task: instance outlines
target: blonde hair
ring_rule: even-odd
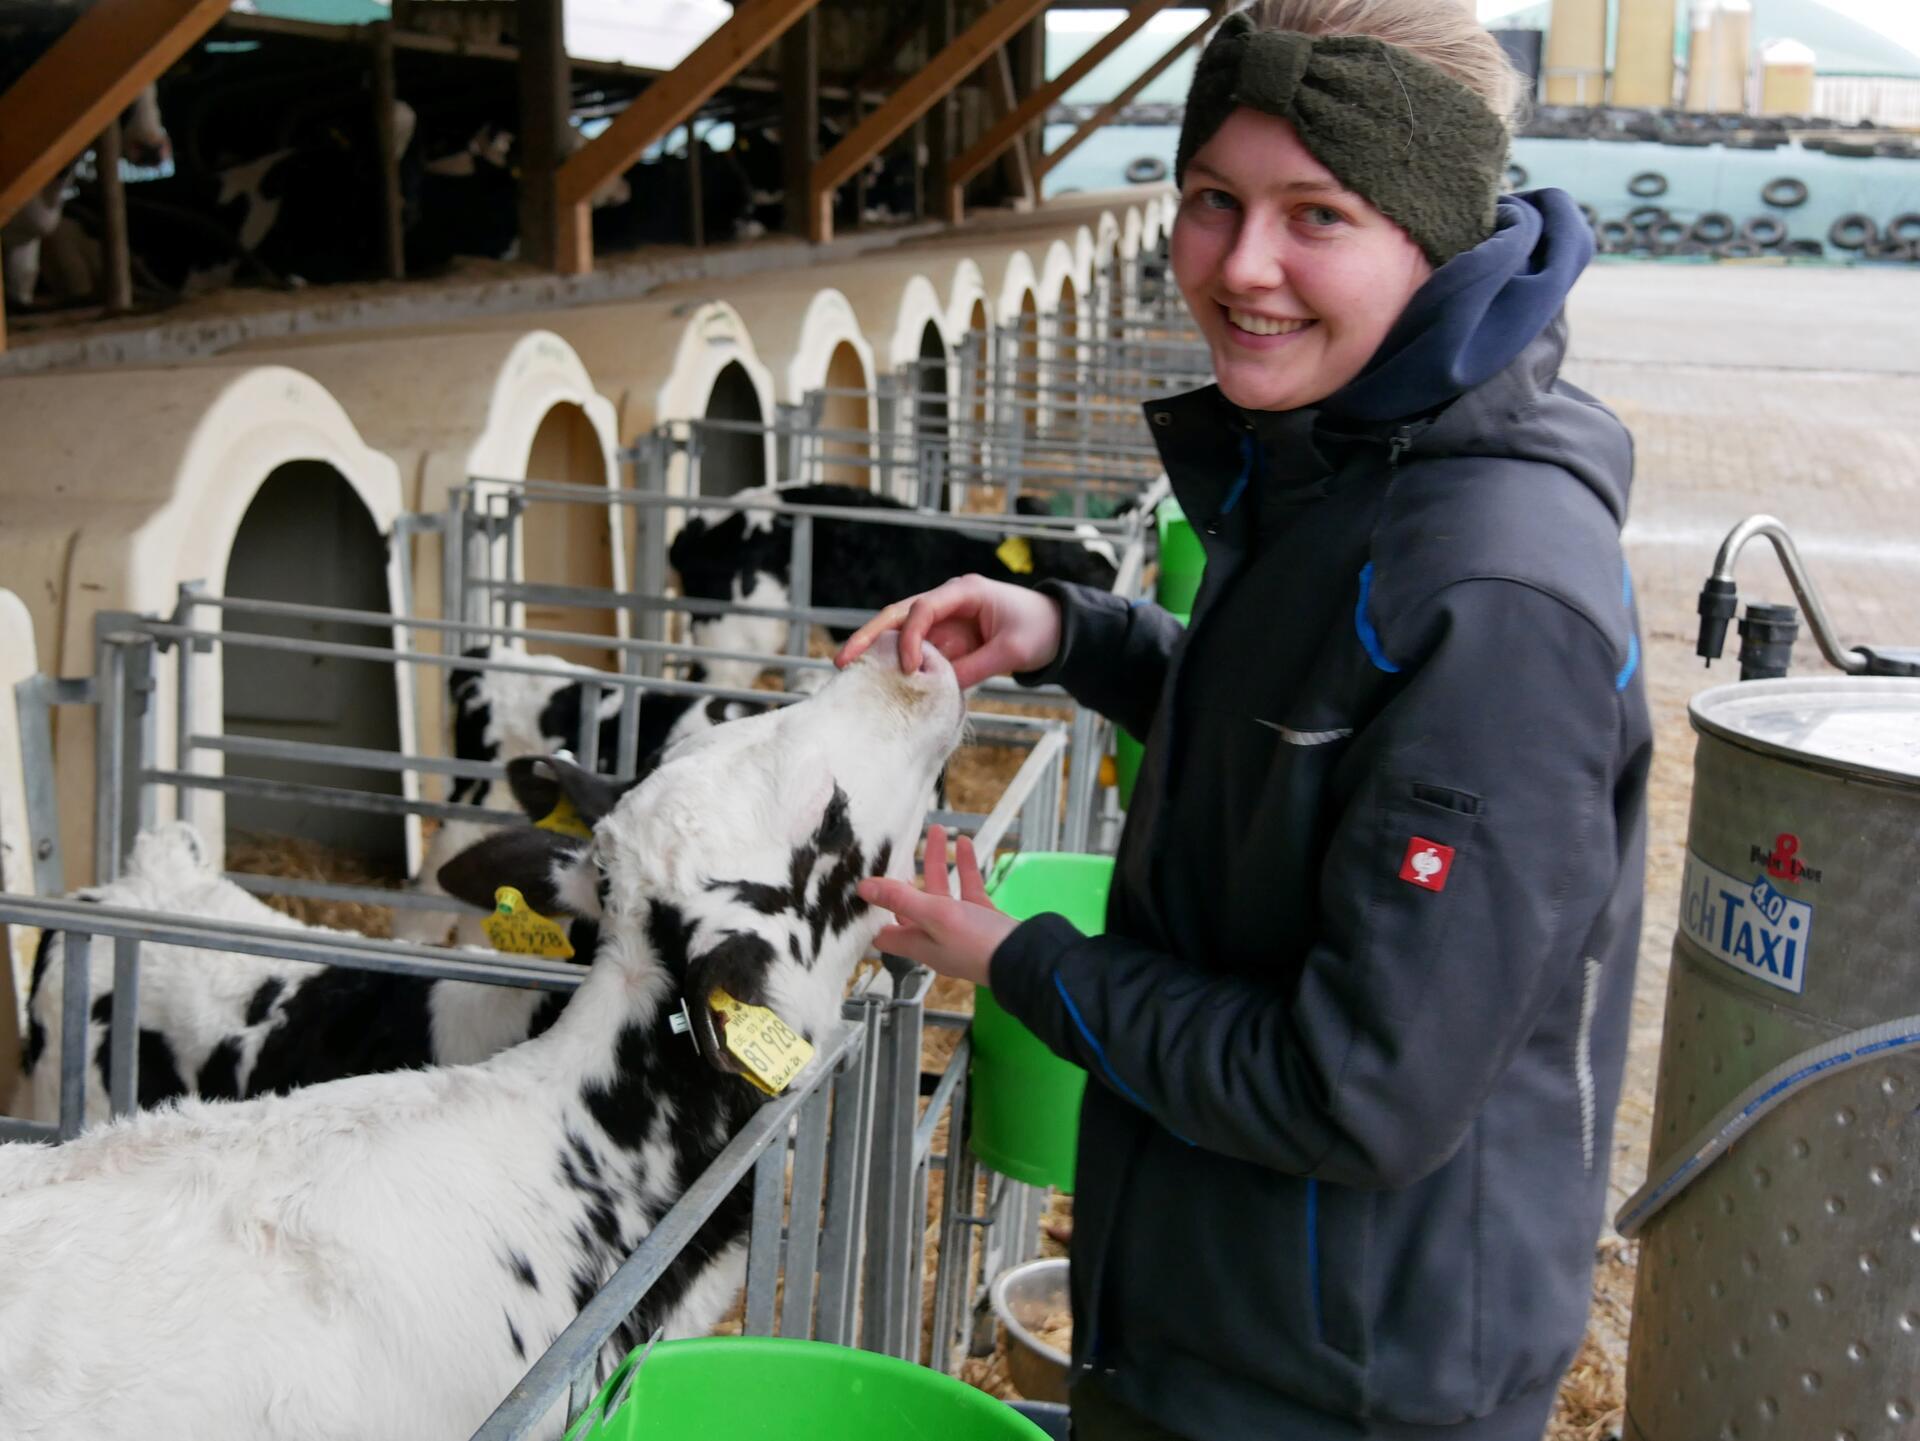
[[[1291,31],[1305,34],[1369,36],[1412,52],[1476,92],[1511,131],[1525,109],[1525,84],[1498,41],[1475,17],[1470,4],[1459,0],[1256,0],[1244,10],[1258,29]]]

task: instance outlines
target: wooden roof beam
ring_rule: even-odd
[[[833,192],[951,91],[1047,6],[1048,0],[998,0],[977,21],[945,47],[874,112],[868,116],[814,166],[807,199],[809,237],[818,244],[833,238]]]
[[[1198,24],[1121,92],[1085,122],[1057,148],[1044,155],[1038,165],[1036,179],[1040,181],[1094,133],[1109,123],[1151,83],[1209,31],[1224,11],[1225,5],[1216,5]]]
[[[557,268],[566,273],[586,274],[592,267],[589,197],[601,186],[633,165],[650,145],[697,114],[699,108],[819,2],[815,0],[739,0],[732,16],[672,70],[650,85],[598,136],[566,160],[555,176],[557,204],[562,220],[562,243]]]
[[[4,222],[65,169],[133,101],[225,14],[230,0],[101,0],[85,9],[44,55],[0,96],[0,222]]]
[[[1105,34],[1056,78],[1031,93],[987,131],[974,145],[950,163],[948,178],[949,192],[943,198],[945,219],[958,224],[965,216],[965,186],[1039,120],[1052,105],[1161,11],[1179,0],[1140,0],[1121,23]]]

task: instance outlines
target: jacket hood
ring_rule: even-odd
[[[1502,199],[1493,236],[1439,268],[1413,298],[1364,372],[1321,406],[1330,414],[1361,422],[1380,422],[1424,415],[1500,375],[1553,322],[1594,253],[1593,233],[1569,195],[1548,189]]]

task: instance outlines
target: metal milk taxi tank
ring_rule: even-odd
[[[1703,691],[1689,707],[1698,740],[1678,931],[1672,956],[1647,1185],[1620,1212],[1618,1228],[1641,1245],[1627,1380],[1626,1441],[1777,1437],[1784,1441],[1887,1441],[1920,1437],[1920,809],[1920,655],[1839,646],[1785,529],[1759,516],[1731,535],[1702,599],[1701,655],[1717,657],[1735,609],[1732,563],[1748,538],[1765,535],[1776,547],[1823,654],[1847,675],[1787,679],[1782,607],[1751,607],[1742,667],[1765,677]]]

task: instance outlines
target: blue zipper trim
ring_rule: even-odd
[[[1249,485],[1253,472],[1256,449],[1254,436],[1250,431],[1241,435],[1241,471],[1230,490],[1218,513],[1218,518],[1223,518],[1232,513],[1243,497]]]
[[[1053,976],[1054,986],[1061,998],[1074,1025],[1098,1062],[1102,1073],[1113,1088],[1142,1111],[1152,1115],[1151,1109],[1138,1094],[1125,1084],[1114,1071],[1103,1047],[1090,1030],[1076,1004],[1067,990],[1057,970]],[[1168,1128],[1170,1134],[1190,1145],[1196,1144]]]
[[[1369,659],[1377,669],[1390,674],[1399,672],[1400,667],[1389,659],[1384,652],[1376,630],[1368,614],[1368,607],[1374,571],[1373,563],[1369,560],[1359,572],[1359,593],[1355,613],[1355,627],[1358,638]]]
[[[1614,680],[1616,692],[1624,691],[1636,672],[1640,659],[1640,647],[1634,622],[1633,603],[1633,591],[1630,570],[1623,562],[1623,603],[1626,609],[1629,629],[1627,661]]]
[[[1313,1307],[1316,1340],[1325,1342],[1324,1308],[1321,1287],[1318,1224],[1319,1198],[1317,1180],[1308,1179],[1306,1183],[1306,1226],[1308,1283]]]

